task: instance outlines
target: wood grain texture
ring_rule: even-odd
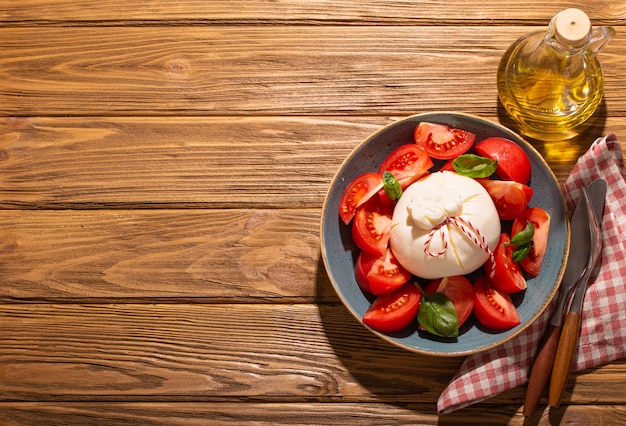
[[[417,112],[453,110],[477,114],[510,126],[497,101],[494,76],[502,52],[519,36],[546,25],[552,14],[572,4],[566,2],[461,0],[451,3],[405,0],[391,2],[274,0],[212,1],[154,0],[138,4],[117,0],[26,0],[0,4],[0,366],[0,425],[164,424],[258,425],[391,424],[621,424],[626,422],[625,359],[569,376],[561,409],[542,410],[529,422],[521,414],[525,387],[515,388],[453,415],[437,416],[436,401],[463,359],[426,357],[396,348],[371,334],[341,305],[321,264],[319,248],[320,208],[332,176],[346,156],[369,134],[394,120]],[[548,161],[561,184],[594,138],[607,133],[626,134],[626,85],[621,72],[626,66],[626,6],[623,2],[583,0],[576,5],[587,11],[595,24],[617,25],[618,37],[600,54],[606,75],[605,102],[592,129],[574,140],[551,143],[530,141]]]
[[[3,278],[0,290],[0,300],[46,300],[82,302],[93,300],[132,300],[144,303],[152,301],[205,302],[243,301],[247,303],[326,302],[338,302],[322,264],[319,242],[319,210],[141,210],[53,211],[30,211],[10,210],[0,211],[0,270]]]
[[[391,120],[383,117],[358,119],[289,117],[281,118],[161,118],[157,117],[101,119],[36,118],[0,119],[0,203],[8,208],[25,205],[60,208],[68,205],[81,208],[133,207],[265,207],[320,207],[331,180],[341,162],[361,140]]]
[[[559,11],[572,5],[568,1],[517,0],[504,3],[478,0],[462,0],[454,2],[454,7],[443,7],[439,2],[417,2],[410,0],[396,0],[392,2],[365,2],[358,0],[318,0],[313,3],[296,0],[279,0],[275,1],[251,0],[237,1],[235,8],[229,2],[195,0],[182,2],[178,1],[156,0],[137,6],[121,0],[111,0],[104,2],[57,0],[23,0],[3,5],[0,9],[0,18],[13,25],[21,23],[56,24],[65,22],[80,21],[95,25],[103,22],[108,24],[117,22],[139,24],[176,22],[199,23],[226,23],[230,24],[267,22],[272,24],[287,23],[340,23],[344,25],[353,25],[361,23],[402,23],[406,24],[440,22],[463,23],[474,21],[484,22],[493,25],[496,21],[533,22],[543,24]],[[575,5],[586,11],[593,20],[622,20],[626,12],[625,4],[609,0],[580,0]]]
[[[26,424],[45,419],[47,424],[78,424],[95,421],[116,424],[139,422],[143,424],[185,424],[210,420],[212,424],[277,424],[331,424],[344,417],[350,424],[384,423],[465,424],[475,421],[481,424],[524,424],[521,412],[522,389],[510,391],[490,401],[449,416],[438,417],[434,411],[435,400],[460,363],[461,359],[435,359],[417,355],[389,346],[366,331],[341,307],[305,305],[291,306],[263,305],[0,305],[0,324],[4,332],[0,347],[0,420],[9,425]],[[624,362],[617,362],[588,374],[573,375],[574,391],[567,395],[568,409],[539,411],[537,424],[554,424],[555,418],[577,424],[619,424],[624,418],[625,393],[620,379],[626,372]],[[247,403],[236,402],[243,397]]]
[[[200,304],[2,304],[0,308],[0,324],[4,333],[0,345],[0,401],[127,401],[232,402],[238,400],[276,402],[371,402],[432,404],[432,411],[436,400],[461,363],[462,358],[435,358],[416,354],[394,347],[371,334],[340,305]],[[626,372],[626,362],[620,361],[589,371],[571,375],[564,400],[569,404],[626,404],[626,391],[619,380]],[[489,404],[523,404],[524,394],[521,387],[493,399]]]
[[[0,400],[47,401],[235,401],[239,399],[265,401],[411,401],[415,402],[434,401],[461,362],[457,357],[433,362],[433,358],[419,355],[394,347],[371,334],[351,316],[343,306],[255,304],[234,305],[154,304],[59,305],[39,304],[0,304],[0,325],[3,337],[0,341]]]
[[[378,115],[407,115],[418,111],[452,110],[495,115],[497,111],[496,71],[502,54],[513,41],[534,28],[510,26],[373,26],[367,27],[265,26],[205,27],[64,27],[0,28],[0,48],[3,53],[0,63],[0,111],[7,116],[174,115]],[[626,67],[626,34],[623,30],[602,53],[606,77],[606,100],[613,114],[625,114],[626,100],[617,94],[626,90],[619,72]]]
[[[536,425],[543,426],[559,424],[604,425],[617,425],[626,422],[626,412],[622,406],[570,406],[562,410],[544,411],[527,422],[514,404],[491,405],[480,404],[465,411],[441,417],[437,416],[427,404],[413,403],[388,404],[375,402],[368,404],[346,403],[253,403],[246,404],[205,402],[201,404],[170,402],[143,403],[103,402],[98,404],[57,402],[53,403],[0,403],[0,420],[6,426],[32,425],[46,420],[48,425],[62,425],[67,426],[91,424],[98,422],[113,426],[134,424],[153,425],[230,425],[253,424],[259,426],[272,425],[315,426],[340,423],[361,426],[370,426],[374,423],[389,425],[499,425]]]
[[[188,208],[320,208],[332,179],[342,162],[358,144],[375,131],[401,117],[166,117],[64,118],[0,118],[0,207],[11,209]],[[623,119],[611,115],[608,119],[602,116],[590,130],[574,140],[548,143],[529,140],[546,159],[560,183],[564,183],[576,160],[598,136],[608,133],[625,134],[626,125]],[[497,123],[499,116],[487,115],[483,117]]]

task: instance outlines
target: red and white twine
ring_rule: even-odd
[[[492,251],[489,247],[484,236],[477,227],[476,227],[469,221],[458,216],[444,218],[446,219],[431,230],[424,244],[424,252],[432,257],[438,257],[446,253],[449,245],[449,237],[445,234],[450,224],[455,226],[473,242],[477,246],[484,251],[489,254],[490,262],[492,266],[489,276],[492,278],[495,271],[495,266],[494,255]],[[429,249],[433,239],[438,232],[442,243],[442,249],[436,253]]]

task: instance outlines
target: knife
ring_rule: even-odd
[[[570,372],[575,351],[577,347],[580,333],[582,304],[590,276],[598,262],[602,248],[601,227],[607,186],[604,180],[599,179],[591,184],[586,190],[584,194],[589,205],[588,213],[590,217],[590,232],[594,226],[595,231],[590,233],[591,249],[585,273],[574,295],[564,323],[555,358],[554,367],[552,372],[548,400],[549,405],[555,407],[559,406],[568,376]]]
[[[535,358],[529,379],[523,410],[524,416],[532,416],[535,412],[542,394],[550,376],[560,336],[564,313],[571,299],[574,288],[582,275],[589,255],[590,238],[586,208],[584,197],[580,198],[572,216],[571,225],[570,249],[565,271],[560,285],[556,310],[552,315]]]

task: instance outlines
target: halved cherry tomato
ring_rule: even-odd
[[[454,158],[468,151],[473,145],[476,139],[476,134],[463,130],[450,127],[446,125],[425,122],[421,122],[416,128],[414,132],[414,140],[417,145],[425,150],[427,154],[433,158],[442,160]]]
[[[522,147],[516,143],[508,139],[497,137],[492,137],[481,141],[474,148],[479,155],[489,158],[498,162],[496,173],[501,179],[512,180],[522,184],[527,185],[530,180],[531,174],[531,166],[529,158]]]
[[[465,322],[470,315],[472,311],[474,303],[475,293],[474,289],[471,283],[466,277],[459,275],[430,281],[424,288],[424,292],[428,294],[438,292],[445,294],[453,304],[457,314],[459,327]]]
[[[499,216],[500,220],[511,220],[523,213],[532,197],[534,190],[530,187],[514,181],[508,181],[484,179],[475,179],[483,185],[493,200]]]
[[[511,235],[514,235],[524,229],[528,220],[535,228],[529,255],[519,263],[521,267],[533,276],[539,275],[544,259],[547,247],[550,224],[550,215],[544,210],[540,208],[534,207],[526,210],[522,215],[515,219],[512,228]]]
[[[500,236],[498,244],[494,253],[495,266],[491,259],[488,259],[484,267],[485,274],[490,277],[492,285],[504,293],[512,294],[526,289],[527,285],[526,281],[517,263],[511,257],[514,247],[510,243],[510,236],[503,232]],[[493,275],[490,274],[493,269]]]
[[[376,173],[372,172],[368,172],[359,176],[352,181],[343,192],[339,204],[339,214],[343,222],[347,225],[355,215],[357,208],[367,201],[383,187],[382,178]]]
[[[500,291],[494,287],[492,285],[487,277],[481,275],[477,280],[474,286],[475,290],[474,315],[479,322],[484,326],[493,330],[504,330],[509,329],[521,323],[518,313],[509,295]]]
[[[386,333],[393,333],[401,331],[409,326],[416,319],[419,308],[421,296],[418,288],[413,283],[407,283],[393,292],[378,297],[366,312],[363,317],[363,322],[375,330]]]
[[[362,250],[380,256],[384,255],[388,245],[391,227],[393,210],[388,206],[384,205],[379,197],[373,197],[358,208],[352,226],[352,235],[354,243]]]
[[[395,290],[407,282],[411,277],[411,273],[401,266],[388,248],[382,256],[371,254],[364,251],[360,252],[355,265],[355,277],[360,286],[363,290],[375,295],[379,295],[391,292]]]
[[[424,175],[433,166],[433,162],[423,149],[414,144],[405,144],[395,149],[383,162],[380,167],[378,172],[381,177],[385,171],[391,172],[398,181],[403,189],[404,189]]]

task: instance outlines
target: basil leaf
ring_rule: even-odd
[[[524,244],[519,246],[511,253],[511,257],[514,262],[520,262],[525,258],[527,257],[530,252],[532,244],[531,242],[528,242]]]
[[[438,336],[445,337],[456,337],[459,335],[458,318],[454,306],[448,297],[444,293],[434,292],[436,293],[426,294],[422,293],[422,298],[418,314],[418,321],[426,331]]]
[[[491,176],[496,170],[497,166],[497,162],[488,158],[479,156],[472,154],[463,154],[454,159],[452,165],[456,172],[462,175],[473,178],[485,178]]]
[[[383,174],[383,184],[385,193],[390,199],[395,201],[400,199],[402,193],[402,189],[400,184],[393,174],[386,170]]]
[[[531,222],[527,220],[525,228],[514,235],[511,239],[510,244],[517,246],[521,246],[530,242],[534,235],[535,230],[534,226]]]

